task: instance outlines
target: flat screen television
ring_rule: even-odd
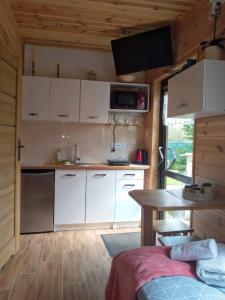
[[[123,75],[140,71],[161,67],[173,65],[174,61],[173,48],[171,34],[171,30],[170,26],[167,26],[152,30],[151,30],[130,36],[117,39],[111,41],[112,48],[113,54],[116,70],[117,75]]]

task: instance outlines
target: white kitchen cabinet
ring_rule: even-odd
[[[112,222],[114,221],[115,207],[115,171],[107,171],[101,170],[99,171],[87,171],[87,177],[86,200],[86,223],[97,223]]]
[[[81,80],[81,91],[80,114],[80,122],[91,123],[108,123],[108,114],[110,103],[110,83],[108,82],[91,81]]]
[[[138,189],[143,189],[143,180],[116,180],[116,203],[115,218],[115,222],[124,222],[141,221],[141,209],[140,205],[138,205],[136,201],[131,198],[128,193],[133,190]]]
[[[50,90],[50,78],[31,76],[23,76],[22,81],[22,118],[25,120],[49,120]]]
[[[85,200],[86,178],[86,171],[62,170],[56,170],[55,175],[55,206],[54,221],[55,225],[76,224],[80,224],[85,222]]]
[[[217,60],[203,60],[170,79],[168,85],[168,117],[203,117],[213,115],[225,114],[225,86],[224,82],[225,74],[225,61]]]
[[[80,80],[70,79],[55,78],[51,79],[50,100],[50,120],[56,121],[79,122],[79,114],[80,92]]]

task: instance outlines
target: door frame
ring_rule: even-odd
[[[160,127],[159,136],[159,149],[161,148],[162,157],[161,158],[159,154],[159,159],[158,184],[159,188],[163,189],[166,188],[166,182],[164,178],[169,177],[186,184],[192,184],[192,178],[188,177],[188,176],[176,173],[170,170],[166,169],[166,159],[167,139],[167,126],[165,126],[163,122],[164,112],[164,95],[165,91],[168,91],[168,81],[172,76],[162,81],[161,80],[160,107],[160,112],[159,129]]]

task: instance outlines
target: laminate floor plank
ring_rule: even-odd
[[[28,237],[27,245],[29,246],[32,245],[40,245],[44,246],[46,242],[48,239],[49,235],[55,234],[53,233],[34,233],[36,234],[31,234],[27,235]]]
[[[0,290],[0,300],[8,300],[9,295],[10,291],[11,290]]]
[[[112,259],[109,255],[102,240],[100,235],[104,234],[141,231],[140,229],[133,228],[109,229],[87,230],[68,231],[37,234],[21,235],[21,248],[19,252],[9,260],[0,272],[0,300],[104,300],[104,294],[105,286],[109,273]]]
[[[62,276],[62,263],[57,261],[48,261],[42,263],[39,275],[39,282],[37,290],[37,295],[36,300],[62,300],[63,298]]]
[[[85,277],[84,266],[83,258],[80,251],[76,250],[72,251],[64,251],[63,254],[63,259],[62,263],[63,267],[63,282],[66,283],[72,282],[75,281],[85,281]]]
[[[86,281],[76,281],[78,282],[69,283],[65,283],[63,287],[63,300],[89,300],[90,298],[89,299],[88,289]],[[97,298],[96,300],[98,300]]]
[[[74,238],[74,232],[72,231],[67,231],[65,232],[57,232],[56,235],[58,235],[58,240],[62,249],[62,251],[68,251],[79,250],[79,247]]]
[[[19,272],[21,266],[24,253],[23,251],[19,251],[16,255],[12,256],[6,264],[2,269],[0,273],[0,290],[11,289],[13,282],[14,282],[18,272]]]
[[[83,256],[85,269],[93,269],[100,268],[102,267],[104,263],[103,259],[101,255],[99,255],[98,248],[94,243],[91,247],[86,247],[82,249],[82,254]]]
[[[97,269],[89,269],[85,271],[87,280],[87,283],[90,300],[104,300],[105,298],[104,291],[108,276],[108,273],[105,268],[101,268]]]
[[[9,296],[9,300],[35,300],[36,294],[37,283],[38,275],[34,273],[35,274],[22,274],[18,276],[17,277],[14,283],[11,291]]]
[[[54,260],[61,261],[62,259],[62,249],[61,244],[59,239],[59,235],[52,233],[50,233],[46,241],[43,252],[42,261],[50,261]]]
[[[28,273],[35,273],[39,272],[41,262],[41,258],[43,253],[43,246],[40,244],[33,244],[35,245],[31,245],[27,246],[24,252],[24,254],[21,266],[19,273],[21,274]]]

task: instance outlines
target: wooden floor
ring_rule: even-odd
[[[105,233],[122,232],[137,231],[133,229],[113,229],[115,230],[108,229],[106,230],[95,230],[71,231],[30,235],[23,235],[21,238],[21,249],[14,257],[13,256],[0,273],[0,300],[78,300],[104,300],[104,289],[109,272],[111,263],[111,259],[101,239],[100,234]]]

